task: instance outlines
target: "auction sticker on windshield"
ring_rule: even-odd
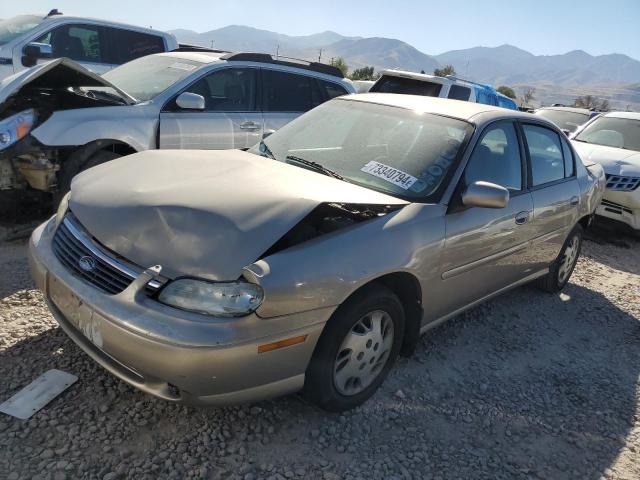
[[[418,179],[409,174],[398,169],[375,161],[370,161],[361,168],[361,171],[377,177],[398,186],[407,191]]]

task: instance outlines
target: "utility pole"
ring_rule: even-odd
[[[278,59],[279,55],[279,44],[277,44],[276,53],[276,59]]]
[[[322,50],[324,49],[320,48],[319,51],[318,61],[320,64],[321,60]]]
[[[209,48],[213,49],[214,47],[214,40],[211,40],[211,47]]]

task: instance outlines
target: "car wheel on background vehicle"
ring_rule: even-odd
[[[582,245],[583,231],[582,225],[577,224],[570,233],[567,238],[556,261],[550,266],[548,274],[538,280],[538,286],[544,290],[552,293],[556,293],[562,290],[567,283],[574,269],[578,259]]]
[[[72,178],[79,173],[90,168],[115,159],[121,157],[121,155],[109,150],[100,150],[86,158],[83,151],[80,150],[70,155],[67,161],[63,162],[58,177],[58,183],[57,190],[54,194],[53,199],[54,209],[57,207],[64,196],[70,190]]]
[[[395,294],[385,287],[375,285],[363,289],[338,308],[326,326],[319,340],[306,373],[303,395],[308,399],[325,410],[338,412],[356,407],[371,397],[384,380],[397,357],[402,343],[405,319],[403,307]]]

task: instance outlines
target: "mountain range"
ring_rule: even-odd
[[[532,87],[536,89],[538,102],[549,103],[556,102],[567,103],[579,95],[596,94],[618,108],[630,106],[640,109],[640,61],[621,54],[613,54],[594,56],[580,50],[573,51],[559,55],[536,55],[511,45],[503,45],[496,47],[476,47],[460,50],[453,50],[437,55],[429,55],[400,40],[380,37],[349,37],[330,31],[304,36],[291,36],[241,25],[233,25],[200,33],[189,30],[171,30],[181,43],[188,43],[232,51],[255,51],[313,60],[328,62],[333,58],[342,57],[351,70],[365,66],[373,66],[376,70],[394,68],[431,73],[436,68],[446,65],[453,65],[458,75],[471,80],[498,85],[509,85],[519,92]]]

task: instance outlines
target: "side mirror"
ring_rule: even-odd
[[[187,92],[182,92],[176,99],[176,104],[179,108],[189,110],[205,110],[205,100],[203,96],[198,94]]]
[[[469,206],[487,208],[506,208],[510,197],[508,189],[490,182],[480,181],[476,181],[469,185],[462,195],[462,202],[465,206]]]
[[[26,67],[31,67],[36,65],[38,59],[45,58],[52,58],[52,48],[50,44],[41,43],[35,42],[31,42],[24,47],[23,50],[22,64]]]

